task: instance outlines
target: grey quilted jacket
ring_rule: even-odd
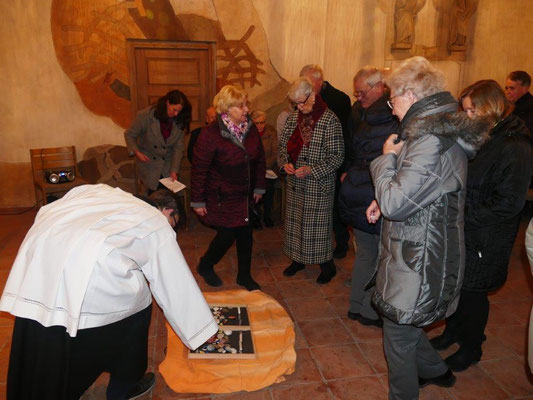
[[[376,191],[376,196],[383,218],[376,284],[373,301],[383,316],[397,323],[424,326],[455,312],[464,273],[465,252],[464,247],[463,218],[468,158],[472,158],[487,136],[487,125],[482,121],[472,121],[463,113],[457,113],[457,103],[447,91],[425,98],[414,104],[402,120],[401,133],[405,143],[399,155],[391,154],[382,155],[373,161],[370,168]]]

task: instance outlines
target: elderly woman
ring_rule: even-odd
[[[306,264],[320,264],[321,272],[317,279],[317,283],[326,284],[336,275],[331,239],[332,227],[332,209],[334,200],[336,171],[343,162],[344,146],[340,122],[333,112],[329,110],[320,96],[315,94],[311,82],[306,78],[301,77],[292,84],[288,96],[296,110],[288,117],[279,142],[279,162],[287,176],[287,190],[285,224],[284,251],[292,261],[291,265],[284,270],[284,275],[292,276],[304,268]]]
[[[138,174],[143,186],[144,191],[152,192],[158,189],[159,179],[167,177],[177,181],[184,150],[184,133],[188,132],[191,119],[191,106],[185,95],[178,90],[172,90],[158,100],[156,104],[139,112],[131,127],[125,131],[125,141],[130,154],[135,156]]]
[[[214,227],[217,233],[199,263],[198,272],[210,286],[221,286],[222,282],[214,270],[214,266],[219,262],[235,240],[236,243],[238,266],[237,284],[249,290],[255,290],[260,288],[251,276],[252,236],[252,228],[250,224],[250,210],[261,198],[265,191],[265,157],[260,135],[248,115],[248,101],[246,92],[236,87],[227,85],[215,96],[213,105],[217,113],[217,119],[201,131],[194,149],[191,180],[191,205],[198,216],[206,223]]]
[[[275,172],[278,170],[277,158],[278,152],[278,142],[276,130],[271,126],[266,123],[266,113],[259,110],[251,112],[251,118],[258,131],[262,141],[265,153],[266,165],[267,170],[271,170]],[[266,227],[273,227],[273,222],[271,216],[276,179],[268,178],[266,181],[266,192],[262,198],[263,208],[263,222]]]
[[[455,376],[432,346],[422,328],[454,312],[458,302],[464,265],[463,213],[468,158],[473,156],[487,134],[463,113],[457,113],[457,102],[445,88],[445,78],[423,57],[414,57],[403,62],[386,81],[391,90],[390,105],[401,123],[399,135],[393,134],[383,144],[383,154],[371,162],[370,169],[375,186],[375,199],[367,210],[368,222],[375,222],[383,215],[376,283],[373,301],[383,318],[384,349],[389,370],[389,399],[418,399],[419,387],[434,384],[449,387],[455,383]]]
[[[482,80],[469,86],[462,91],[460,98],[463,108],[470,118],[482,117],[489,120],[492,128],[489,139],[482,147],[468,167],[464,231],[465,229],[466,265],[464,279],[457,311],[446,320],[446,327],[443,334],[431,340],[432,345],[441,351],[457,341],[460,345],[459,350],[445,360],[449,367],[454,371],[462,371],[480,360],[482,343],[485,338],[484,331],[487,323],[489,312],[488,292],[496,290],[504,284],[506,280],[510,255],[519,227],[521,210],[525,202],[532,171],[533,150],[531,137],[523,121],[511,113],[513,108],[506,98],[502,88],[494,80]]]

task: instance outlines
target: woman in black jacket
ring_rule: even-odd
[[[456,342],[460,344],[459,350],[445,360],[449,367],[454,371],[462,371],[480,360],[482,354],[481,346],[485,338],[484,331],[487,323],[489,311],[488,293],[497,289],[505,283],[507,276],[509,259],[520,221],[520,212],[523,207],[532,173],[533,148],[531,138],[523,121],[512,114],[513,107],[507,100],[501,87],[494,80],[483,80],[470,85],[461,92],[460,99],[464,111],[472,118],[479,117],[488,118],[494,125],[489,139],[482,147],[473,161],[468,164],[467,191],[465,207],[465,221],[466,269],[459,304],[456,312],[446,320],[446,327],[443,334],[431,340],[433,347],[441,351]]]

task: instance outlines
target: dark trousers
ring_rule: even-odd
[[[474,292],[461,290],[459,303],[456,311],[453,315],[446,319],[446,324],[445,333],[452,336],[461,342],[461,347],[469,350],[473,352],[481,351],[481,346],[483,341],[485,328],[487,324],[489,312],[489,307],[488,292]]]
[[[275,179],[266,179],[266,193],[262,196],[263,212],[263,220],[272,219],[271,214],[273,206],[273,202],[275,190],[275,184],[277,180]]]
[[[236,245],[238,264],[238,279],[244,279],[250,277],[250,273],[253,241],[252,226],[245,226],[232,228],[216,227],[217,234],[210,244],[206,252],[200,261],[199,269],[207,269],[211,268],[219,262],[226,253],[228,249],[232,246],[233,242],[236,241]]]
[[[354,229],[354,235],[357,246],[357,253],[353,264],[350,297],[350,304],[349,311],[353,313],[357,313],[367,318],[374,319],[380,318],[370,302],[375,289],[375,285],[368,289],[366,287],[368,283],[372,278],[376,270],[378,257],[380,236]]]
[[[7,400],[78,400],[102,372],[110,372],[110,379],[107,391],[107,399],[118,400],[125,399],[129,391],[143,376],[147,367],[148,332],[151,315],[151,306],[125,319],[105,326],[77,331],[77,337],[70,337],[63,326],[45,327],[33,320],[17,317],[15,321],[7,380]]]
[[[438,353],[431,345],[423,329],[414,326],[397,324],[387,318],[383,318],[383,330],[384,350],[388,366],[389,400],[411,400],[418,399],[419,391],[418,377],[425,378],[432,378],[442,375],[449,369]]]
[[[336,249],[343,250],[347,250],[349,246],[348,247],[348,243],[350,236],[347,225],[344,223],[340,217],[338,209],[338,195],[341,183],[338,179],[336,183],[335,198],[335,202],[333,207],[332,226],[335,238],[336,245]]]

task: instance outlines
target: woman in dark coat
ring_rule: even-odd
[[[482,354],[481,347],[485,338],[484,331],[487,323],[489,311],[488,293],[501,287],[506,281],[510,254],[518,231],[521,211],[525,202],[528,186],[531,178],[533,154],[531,139],[523,121],[512,114],[512,107],[498,83],[492,80],[481,80],[464,89],[459,98],[463,108],[471,118],[482,117],[489,119],[493,126],[489,139],[482,147],[474,159],[469,163],[467,179],[467,193],[465,205],[465,232],[466,262],[464,279],[457,311],[446,320],[446,327],[443,334],[431,340],[433,347],[440,350],[448,347],[456,341],[460,344],[459,350],[445,360],[453,371],[462,371],[480,360]]]
[[[157,190],[160,178],[168,177],[177,181],[184,150],[184,134],[188,131],[191,118],[191,106],[185,95],[178,90],[172,90],[158,100],[156,104],[139,112],[131,127],[125,131],[125,141],[130,154],[135,157],[138,173],[144,189],[150,192]]]
[[[265,192],[265,156],[260,136],[248,115],[247,94],[239,88],[227,85],[214,97],[214,106],[217,113],[217,120],[202,130],[194,148],[191,181],[191,205],[196,213],[205,223],[214,227],[217,232],[207,251],[200,260],[198,272],[210,286],[221,286],[222,282],[215,272],[214,267],[222,258],[231,245],[236,241],[238,264],[237,283],[249,290],[255,290],[260,288],[251,276],[252,230],[250,223],[250,212],[254,202],[257,203]]]
[[[306,78],[299,78],[292,85],[288,94],[296,109],[288,118],[279,141],[279,163],[287,174],[287,192],[284,239],[284,252],[293,261],[284,271],[284,275],[292,276],[304,268],[306,264],[320,264],[321,272],[316,283],[326,284],[337,274],[333,259],[333,253],[331,237],[332,229],[332,214],[335,190],[336,171],[343,162],[344,148],[341,124],[319,95],[315,95],[310,81]]]

